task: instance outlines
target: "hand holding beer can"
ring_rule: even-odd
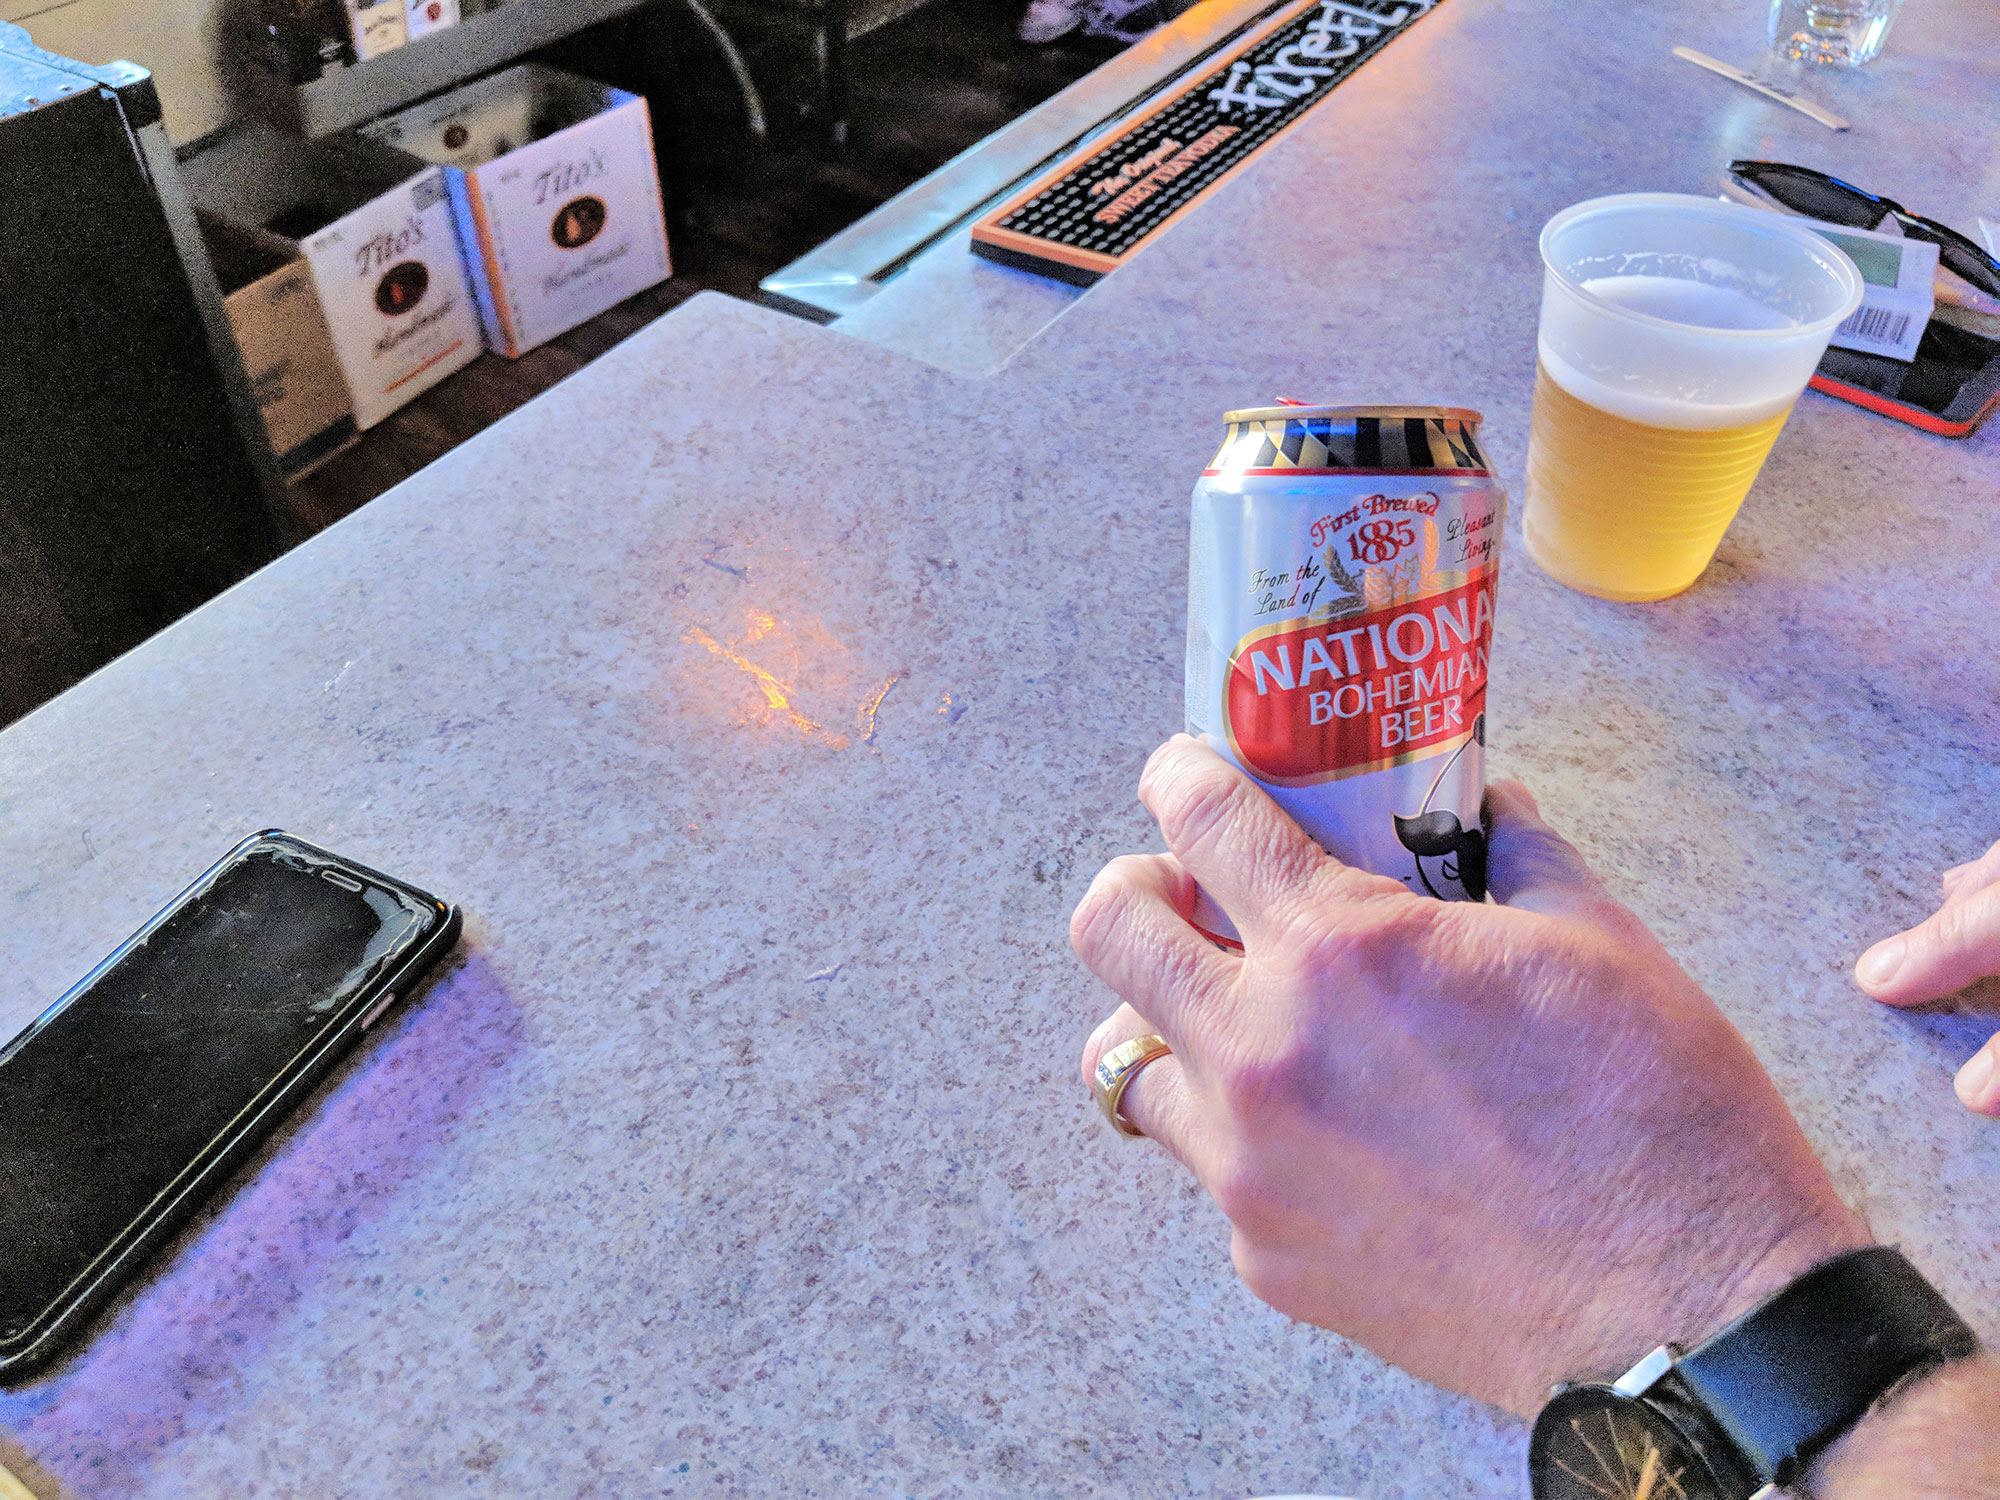
[[[1478,413],[1453,407],[1277,407],[1229,412],[1222,447],[1193,490],[1186,698],[1187,728],[1262,786],[1324,849],[1347,864],[1403,880],[1413,891],[1446,899],[1484,899],[1485,847],[1481,824],[1485,698],[1505,500],[1477,443]],[[1204,893],[1195,912],[1197,925],[1221,942],[1236,943],[1234,924]]]

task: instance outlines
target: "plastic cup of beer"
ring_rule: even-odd
[[[1852,262],[1829,242],[1784,216],[1697,196],[1646,193],[1611,196],[1574,205],[1550,219],[1539,240],[1545,268],[1524,516],[1526,550],[1545,572],[1573,589],[1615,600],[1654,600],[1687,589],[1706,569],[1834,331],[1859,305],[1864,284]]]

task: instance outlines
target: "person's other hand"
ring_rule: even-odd
[[[1949,996],[1983,978],[2000,974],[2000,842],[1978,859],[1946,871],[1941,879],[1945,898],[1938,911],[1918,926],[1875,943],[1855,964],[1855,977],[1861,988],[1878,1001],[1895,1006],[1913,1005]],[[2000,1034],[1996,1034],[1961,1067],[1955,1078],[1955,1091],[1968,1109],[2000,1118]]]
[[[1734,1028],[1631,913],[1611,899],[1517,784],[1490,788],[1490,887],[1503,905],[1439,902],[1330,859],[1258,788],[1198,742],[1180,735],[1153,755],[1139,786],[1171,852],[1116,860],[1099,875],[1072,918],[1072,942],[1084,962],[1126,1002],[1091,1036],[1082,1060],[1086,1080],[1110,1046],[1156,1030],[1174,1050],[1133,1079],[1121,1112],[1188,1166],[1231,1220],[1234,1264],[1252,1291],[1281,1311],[1353,1338],[1421,1376],[1525,1414],[1538,1408],[1555,1380],[1615,1375],[1662,1340],[1695,1342],[1817,1262],[1870,1241],[1862,1222],[1843,1205],[1763,1068]],[[1189,924],[1197,882],[1230,913],[1246,943],[1242,955],[1221,952]]]

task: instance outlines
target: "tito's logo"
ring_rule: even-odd
[[[424,263],[412,260],[402,262],[390,268],[381,278],[375,290],[374,300],[379,311],[388,316],[399,316],[413,310],[422,299],[428,287],[429,273]]]
[[[1463,741],[1484,708],[1496,578],[1491,573],[1442,594],[1332,621],[1267,627],[1244,638],[1232,655],[1224,687],[1224,717],[1231,741],[1246,769],[1264,781],[1293,785],[1330,780],[1415,759]]]
[[[556,215],[551,226],[551,239],[558,247],[566,249],[580,248],[596,238],[604,227],[608,216],[606,206],[600,197],[585,195],[569,201]]]

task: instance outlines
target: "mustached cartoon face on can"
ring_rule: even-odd
[[[390,317],[403,315],[413,310],[423,298],[428,287],[430,276],[427,266],[419,261],[411,260],[398,263],[383,274],[375,289],[374,300],[379,311]]]
[[[570,201],[556,214],[551,227],[551,239],[559,248],[574,249],[587,244],[599,235],[607,221],[607,208],[602,199],[593,195],[584,195]]]

